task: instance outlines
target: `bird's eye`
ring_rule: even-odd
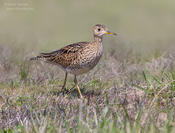
[[[98,27],[98,31],[101,31],[100,27],[99,29]]]

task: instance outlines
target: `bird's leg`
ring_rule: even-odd
[[[64,83],[61,89],[62,92],[64,88],[65,89],[67,78],[68,73],[66,71],[65,76]]]
[[[82,98],[83,98],[82,94],[81,93],[80,88],[79,88],[76,76],[75,74],[74,80],[75,86],[77,89],[81,99]]]

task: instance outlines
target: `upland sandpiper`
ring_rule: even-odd
[[[83,97],[79,88],[77,80],[77,76],[87,72],[94,68],[96,66],[100,59],[102,55],[103,51],[102,41],[103,39],[103,35],[108,34],[116,35],[116,33],[111,32],[107,30],[106,26],[101,24],[98,24],[93,27],[94,42],[80,42],[68,45],[56,51],[55,51],[48,53],[40,53],[40,55],[35,57],[31,58],[31,60],[41,60],[50,63],[58,65],[59,67],[65,71],[65,76],[64,83],[62,87],[63,90],[65,87],[68,73],[72,74],[74,75],[74,79],[75,87],[76,87],[81,98]]]

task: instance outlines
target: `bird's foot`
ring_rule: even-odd
[[[64,97],[64,95],[69,93],[69,89],[68,91],[65,87],[62,87],[61,90],[60,89],[57,93],[57,95],[58,97],[61,93]]]

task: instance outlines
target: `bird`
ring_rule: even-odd
[[[93,69],[97,64],[102,56],[103,52],[103,47],[102,43],[103,39],[103,35],[109,34],[110,35],[117,35],[116,33],[109,31],[105,25],[101,24],[95,24],[97,25],[93,26],[93,32],[94,40],[91,42],[81,42],[70,44],[58,50],[51,52],[45,53],[41,53],[37,56],[30,58],[30,60],[40,60],[49,63],[54,64],[58,66],[65,72],[65,76],[63,85],[61,89],[61,90],[65,89],[68,73],[74,75],[74,82],[80,96],[80,98],[84,98],[83,97],[78,84],[77,77],[78,76],[82,74],[86,73]]]

